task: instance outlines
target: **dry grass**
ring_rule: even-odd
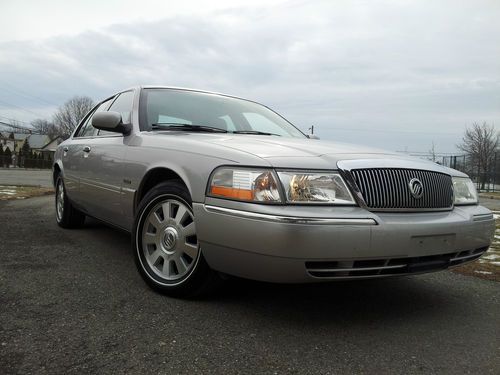
[[[32,197],[47,195],[53,194],[54,190],[51,188],[46,188],[35,186],[10,186],[0,185],[0,200],[9,200],[26,199]]]
[[[500,192],[482,192],[484,193],[479,193],[479,196],[484,198],[495,199],[500,199]]]
[[[492,264],[488,262],[483,263],[479,261],[476,261],[453,269],[453,271],[458,273],[470,276],[478,277],[483,279],[495,281],[500,281],[500,267]]]

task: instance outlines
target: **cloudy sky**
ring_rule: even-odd
[[[88,95],[97,101],[121,89],[138,84],[158,84],[198,88],[232,94],[263,102],[278,111],[301,129],[314,125],[317,134],[323,139],[365,144],[392,150],[428,151],[434,143],[436,152],[455,152],[465,127],[474,122],[486,121],[500,128],[500,4],[499,0],[443,1],[404,0],[394,1],[269,1],[185,1],[147,0],[135,1],[0,0],[0,120],[8,122],[14,119],[25,124],[36,118],[49,118],[58,106],[73,95]]]

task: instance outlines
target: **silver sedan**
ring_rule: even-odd
[[[54,160],[53,176],[56,189],[56,220],[63,229],[81,226],[88,215],[132,233],[132,247],[139,272],[151,287],[166,294],[182,297],[194,296],[209,290],[225,275],[274,282],[297,283],[407,275],[444,269],[478,259],[488,248],[495,230],[492,212],[478,204],[477,193],[471,180],[461,172],[429,162],[379,150],[317,140],[305,135],[277,113],[258,103],[230,96],[194,90],[162,87],[137,87],[116,94],[99,103],[81,122],[70,138],[58,147]]]

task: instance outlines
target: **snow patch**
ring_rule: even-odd
[[[475,270],[474,272],[477,273],[481,274],[485,274],[489,275],[493,273],[492,272],[486,271]]]
[[[483,256],[482,259],[491,260],[500,259],[500,256],[495,254],[488,254],[490,255]]]

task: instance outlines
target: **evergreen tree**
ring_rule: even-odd
[[[19,150],[19,159],[18,163],[19,167],[24,167],[26,168],[30,166],[29,155],[31,150],[28,139],[26,139],[22,146],[21,150]]]
[[[23,145],[21,150],[22,150],[23,155],[27,156],[30,152],[31,151],[31,147],[30,147],[28,139],[26,139]]]
[[[12,153],[9,147],[7,146],[4,152],[4,158],[6,167],[9,167],[12,161]]]

